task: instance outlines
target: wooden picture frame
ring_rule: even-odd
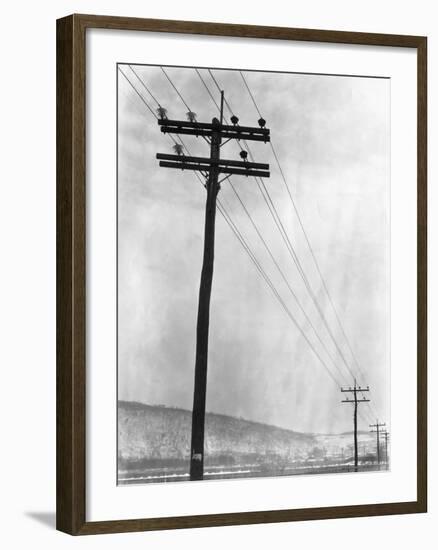
[[[427,276],[427,61],[427,41],[425,37],[225,24],[86,15],[74,15],[57,20],[57,529],[75,535],[277,522],[427,512],[427,377],[426,366],[427,342],[426,324]],[[417,117],[418,123],[417,172],[417,276],[418,323],[417,330],[417,499],[407,502],[283,510],[267,510],[251,512],[91,522],[86,521],[86,310],[86,217],[85,166],[86,162],[85,129],[86,122],[85,93],[86,56],[85,33],[91,28],[177,33],[345,44],[384,46],[415,49],[417,53]]]

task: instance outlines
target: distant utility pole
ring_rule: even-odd
[[[242,161],[220,159],[220,148],[231,139],[270,142],[270,130],[265,128],[266,120],[259,118],[259,127],[246,127],[237,125],[239,120],[234,114],[231,118],[232,125],[223,124],[224,91],[221,91],[220,119],[213,118],[211,123],[197,123],[195,113],[187,112],[188,120],[169,120],[164,109],[158,112],[160,116],[158,123],[161,127],[161,132],[172,134],[198,136],[202,137],[210,144],[210,157],[186,156],[182,145],[176,144],[174,148],[178,155],[157,154],[161,167],[202,172],[206,179],[205,185],[207,192],[205,218],[203,262],[200,281],[197,328],[195,371],[190,464],[190,480],[202,480],[204,469],[204,440],[209,328],[210,302],[213,274],[215,233],[216,199],[221,182],[233,175],[269,177],[269,164],[247,162],[248,153],[242,149],[240,155]],[[227,175],[219,181],[220,173]]]
[[[386,469],[390,468],[389,467],[388,454],[388,443],[389,433],[386,429],[381,432],[385,439],[385,455]]]
[[[380,437],[379,437],[382,432],[383,431],[379,429],[386,426],[386,424],[384,423],[379,423],[376,419],[376,424],[370,425],[368,426],[371,428],[376,428],[373,430],[369,430],[373,433],[376,433],[376,437],[377,455],[377,460],[379,469],[380,471]]]
[[[351,399],[347,397],[345,400],[342,400],[342,403],[354,403],[354,467],[356,473],[358,470],[358,451],[357,428],[357,421],[358,403],[369,402],[370,400],[364,397],[358,399],[357,392],[369,392],[369,385],[365,388],[358,386],[355,379],[353,387],[341,388],[341,392],[353,393],[353,398]]]

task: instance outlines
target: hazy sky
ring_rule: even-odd
[[[389,352],[389,124],[390,80],[368,78],[244,72],[246,78],[266,121],[286,178],[326,282],[354,352],[366,376],[358,380],[370,386],[374,410],[383,421],[389,422],[388,392],[390,375]],[[205,190],[191,171],[182,172],[158,167],[156,152],[172,153],[172,141],[161,133],[156,121],[123,76],[119,74],[118,284],[119,294],[119,398],[192,409],[196,323],[203,241]],[[215,262],[211,307],[207,410],[251,419],[301,431],[334,432],[352,429],[352,405],[341,404],[342,394],[272,294],[219,212],[217,216]],[[277,288],[279,293],[339,382],[351,384],[351,378],[318,313],[275,226],[254,179],[234,176],[232,181],[342,374],[338,373],[309,326],[227,182],[218,195]],[[328,302],[269,145],[251,142],[250,147],[257,162],[270,162],[271,178],[264,181],[344,356],[353,369],[355,364]],[[194,69],[170,67],[165,69],[200,122],[211,120],[218,112]],[[215,69],[213,73],[242,125],[257,125],[258,115],[238,72]],[[135,66],[135,70],[168,113],[169,118],[184,119],[187,109],[159,67]],[[183,137],[192,154],[209,156],[208,144],[201,138]],[[156,105],[129,68],[120,67],[154,110]],[[222,157],[239,159],[237,146],[231,142],[221,149]],[[217,102],[220,95],[206,69],[200,71]],[[367,430],[371,411],[364,403],[360,427]]]

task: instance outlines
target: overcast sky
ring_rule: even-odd
[[[389,349],[389,130],[390,80],[352,77],[244,72],[246,78],[268,127],[288,184],[332,298],[365,377],[357,378],[370,386],[374,412],[389,423],[388,393],[390,376]],[[118,117],[119,128],[118,217],[119,398],[192,409],[196,322],[203,242],[205,190],[191,171],[182,172],[158,167],[156,152],[172,153],[172,143],[123,76],[119,72]],[[352,405],[339,403],[343,396],[261,277],[219,212],[216,224],[216,244],[211,309],[207,399],[207,410],[307,432],[338,432],[352,429]],[[332,357],[343,374],[339,374],[309,326],[227,182],[218,195],[300,325],[339,382],[351,384],[351,377],[330,337],[275,226],[254,179],[234,176],[232,181]],[[357,369],[332,311],[269,145],[251,142],[250,148],[257,162],[270,162],[271,175],[266,185],[342,353],[352,369]],[[200,122],[211,120],[218,112],[194,69],[169,67],[165,69]],[[257,125],[258,115],[238,72],[215,69],[213,73],[242,125]],[[167,109],[169,118],[184,119],[187,109],[159,67],[134,66],[159,103]],[[183,137],[192,154],[209,156],[208,144],[201,138]],[[126,64],[121,69],[154,110],[156,105]],[[231,142],[221,149],[222,157],[239,159],[237,146]],[[199,70],[218,103],[220,95],[207,70]],[[364,403],[360,427],[366,430],[373,415]]]

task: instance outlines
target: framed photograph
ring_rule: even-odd
[[[427,43],[425,37],[83,15],[72,15],[57,21],[57,528],[73,535],[426,512],[427,507],[426,368]]]

